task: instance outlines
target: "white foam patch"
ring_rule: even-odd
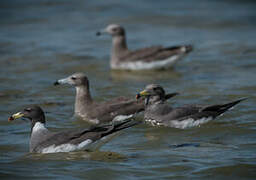
[[[133,114],[129,115],[119,115],[115,117],[112,121],[123,121],[132,117],[133,117]]]
[[[163,60],[158,60],[150,62],[146,62],[138,60],[139,61],[123,63],[111,65],[111,68],[114,69],[134,70],[145,70],[156,69],[160,69],[164,68],[165,69],[169,68],[175,64],[184,54],[178,54],[180,55],[175,55]]]
[[[71,144],[67,144],[57,145],[59,146],[52,145],[48,147],[41,150],[41,153],[50,153],[65,152],[69,152],[79,150],[86,149],[86,147],[92,143],[92,140],[90,139],[88,139],[84,141],[77,145]]]
[[[202,124],[206,123],[212,120],[214,118],[210,117],[206,117],[199,119],[195,120],[191,118],[185,120],[179,121],[171,121],[173,127],[183,129],[189,128],[201,125]]]

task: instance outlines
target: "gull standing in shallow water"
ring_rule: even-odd
[[[57,80],[54,84],[56,85],[63,84],[68,84],[73,86],[76,88],[75,109],[75,115],[81,117],[85,120],[92,123],[98,124],[98,123],[114,121],[119,121],[123,120],[132,116],[136,113],[144,110],[144,103],[142,99],[138,101],[124,97],[120,97],[101,103],[96,103],[92,98],[90,94],[89,85],[89,81],[85,74],[81,73],[76,73],[64,79]],[[165,98],[168,99],[178,94],[177,93],[166,94]]]
[[[183,57],[191,51],[192,51],[192,46],[190,45],[175,46],[169,47],[155,46],[139,49],[134,51],[130,51],[127,47],[126,40],[125,30],[122,26],[115,24],[110,24],[103,30],[96,33],[98,36],[105,33],[112,35],[112,45],[111,60],[110,64],[112,69],[131,70],[143,70],[162,69],[166,69],[171,67]]]
[[[144,120],[152,124],[153,126],[158,125],[171,127],[184,129],[196,126],[208,122],[213,119],[221,115],[225,112],[230,109],[237,104],[246,99],[247,98],[243,98],[229,103],[217,105],[189,105],[181,107],[172,108],[162,100],[165,95],[165,90],[159,85],[155,84],[151,84],[146,86],[145,90],[141,91],[136,97],[138,98],[145,97],[145,107]]]
[[[93,143],[102,139],[107,136],[116,132],[133,126],[139,123],[131,120],[126,120],[121,122],[92,127],[92,128],[88,129],[84,129],[80,130],[76,129],[66,131],[58,132],[52,132],[45,128],[45,118],[43,110],[38,106],[29,106],[22,111],[12,115],[8,120],[12,121],[15,119],[23,117],[30,119],[31,123],[30,151],[36,153],[49,153],[64,152],[68,152],[88,149]]]

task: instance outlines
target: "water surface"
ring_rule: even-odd
[[[151,0],[135,1],[136,0],[124,1],[111,0],[107,1],[57,0],[48,1],[44,0],[15,0],[9,1],[5,0],[0,2],[0,82],[0,116],[0,176],[3,180],[16,178],[27,179],[169,179],[204,179],[208,178],[221,179],[231,178],[236,179],[256,179],[256,112],[255,108],[256,86],[255,76],[256,68],[256,43],[255,39],[256,19],[256,4],[252,1],[227,0],[155,1]],[[210,104],[226,102],[243,97],[250,98],[216,120],[200,127],[183,130],[159,127],[151,127],[145,124],[126,130],[101,147],[98,152],[84,152],[37,155],[28,153],[30,124],[23,121],[7,122],[7,118],[12,114],[22,109],[23,105],[38,104],[46,111],[47,125],[51,130],[63,130],[68,128],[87,127],[87,124],[73,117],[74,89],[67,87],[53,87],[53,81],[67,76],[75,72],[85,72],[90,80],[92,94],[98,102],[122,95],[133,97],[149,83],[158,83],[165,87],[168,92],[176,91],[182,93],[170,102],[174,106],[191,103]],[[110,23],[118,23],[125,26],[127,32],[128,48],[133,49],[141,47],[160,44],[165,45],[194,44],[194,51],[173,69],[165,72],[131,72],[111,71],[109,67],[110,37],[96,37],[94,33]]]

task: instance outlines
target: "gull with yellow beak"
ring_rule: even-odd
[[[30,152],[33,153],[48,153],[65,152],[78,151],[87,149],[91,147],[95,142],[100,140],[107,136],[116,132],[133,126],[139,123],[132,120],[131,119],[120,122],[116,122],[114,123],[97,126],[87,129],[73,129],[65,131],[57,132],[52,132],[48,130],[45,126],[45,118],[43,110],[38,106],[31,106],[27,107],[22,111],[12,115],[8,120],[11,121],[23,117],[29,119],[31,123]]]
[[[136,101],[132,98],[123,97],[123,96],[112,99],[108,101],[102,102],[98,102],[94,101],[91,95],[89,87],[89,81],[87,77],[84,73],[75,73],[65,78],[57,80],[53,85],[58,85],[67,84],[75,87],[76,91],[75,103],[74,107],[75,115],[82,118],[84,120],[96,124],[103,123],[101,122],[119,121],[123,120],[132,116],[136,113],[144,110],[144,106],[143,99]],[[177,93],[173,94],[169,94],[165,96],[166,100],[172,97]]]
[[[145,97],[145,105],[144,120],[150,123],[155,126],[157,125],[161,126],[165,126],[184,129],[200,125],[210,121],[210,120],[214,119],[233,107],[233,106],[248,98],[243,98],[235,101],[224,104],[214,105],[187,105],[182,107],[172,108],[166,103],[164,99],[165,95],[165,90],[159,85],[155,84],[151,84],[146,86],[145,90],[141,91],[137,96],[137,99],[141,97]]]

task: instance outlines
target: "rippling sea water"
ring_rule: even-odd
[[[97,1],[67,0],[22,0],[2,0],[0,4],[0,105],[0,179],[47,179],[154,179],[228,179],[256,179],[256,112],[255,108],[256,86],[256,40],[255,36],[256,22],[256,1],[223,0],[157,1],[150,0],[136,1],[101,0]],[[90,80],[92,94],[97,101],[103,101],[117,96],[124,95],[132,97],[148,83],[160,83],[170,92],[177,91],[182,93],[170,102],[173,106],[191,103],[221,103],[244,97],[250,98],[246,101],[240,104],[220,118],[200,127],[183,130],[159,127],[151,127],[144,124],[124,131],[100,148],[100,151],[92,152],[61,153],[46,155],[28,154],[30,124],[23,121],[7,122],[7,117],[21,109],[24,105],[35,104],[42,106],[46,113],[48,127],[52,130],[62,130],[68,128],[85,127],[89,125],[73,117],[74,89],[67,87],[60,88],[52,86],[55,80],[69,75],[75,72],[85,72]],[[165,45],[194,44],[194,51],[172,70],[151,72],[127,72],[111,71],[109,67],[110,37],[96,37],[95,32],[111,23],[118,23],[126,26],[128,45],[130,49],[159,44]]]

